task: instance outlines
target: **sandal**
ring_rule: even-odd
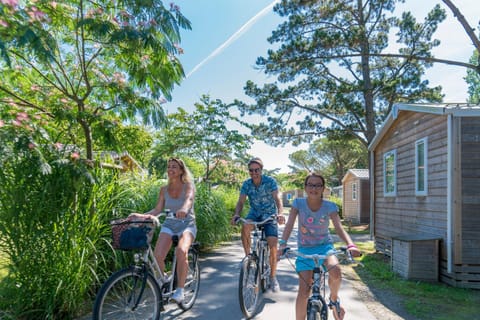
[[[337,301],[332,301],[330,297],[330,300],[328,306],[331,309],[335,308],[333,311],[333,313],[335,320],[343,320],[345,314],[345,310],[340,306],[340,301],[338,298]]]

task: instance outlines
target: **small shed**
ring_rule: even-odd
[[[397,256],[394,240],[410,239],[409,243],[414,247],[417,238],[438,239],[439,253],[439,280],[453,286],[480,289],[480,112],[480,105],[456,104],[396,104],[369,146],[370,155],[371,207],[371,231],[375,241],[376,249],[392,256]],[[414,273],[411,265],[401,267]]]
[[[342,202],[343,210],[343,218],[351,223],[355,224],[370,223],[370,197],[369,174],[369,169],[349,169],[342,180],[343,194]]]

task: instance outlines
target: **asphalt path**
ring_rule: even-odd
[[[231,320],[244,319],[238,301],[238,280],[240,269],[240,263],[244,255],[241,244],[239,240],[226,245],[222,246],[208,253],[201,254],[201,279],[199,295],[195,304],[192,309],[182,313],[178,309],[170,307],[166,314],[164,319]],[[294,270],[294,266],[287,260],[281,260],[277,266],[277,276],[282,291],[275,293],[268,291],[261,295],[258,314],[252,319],[295,319],[295,302],[298,285],[298,277]],[[345,320],[373,320],[378,319],[367,309],[350,280],[344,277],[339,295],[343,306],[346,310]],[[329,319],[334,319],[330,312]],[[290,239],[295,239],[294,233]]]
[[[240,240],[235,240],[228,244],[219,247],[207,253],[202,253],[200,261],[201,279],[199,294],[194,306],[190,310],[183,312],[173,304],[167,305],[163,320],[178,319],[217,320],[239,320],[244,319],[238,301],[238,281],[240,269],[240,263],[244,255]],[[259,311],[253,319],[295,319],[295,302],[298,285],[298,277],[294,270],[293,261],[281,260],[278,265],[277,276],[282,291],[275,293],[268,291],[261,295],[259,305]],[[351,281],[343,277],[342,283],[339,295],[343,306],[346,310],[345,320],[373,320],[377,319],[369,310],[362,301]],[[77,320],[89,320],[92,316],[86,316]],[[330,311],[329,319],[334,319]],[[280,225],[280,234],[284,227]],[[295,239],[295,234],[293,233],[291,239]]]

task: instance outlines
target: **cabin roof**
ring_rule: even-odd
[[[383,137],[396,120],[400,112],[407,111],[440,115],[446,115],[451,114],[458,117],[466,116],[473,117],[471,116],[480,117],[480,105],[474,105],[465,103],[445,104],[410,104],[398,103],[393,106],[391,111],[388,115],[377,133],[371,142],[368,148],[370,151],[374,150]]]

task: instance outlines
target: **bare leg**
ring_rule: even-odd
[[[188,231],[183,233],[179,240],[179,242],[175,253],[177,257],[177,269],[176,267],[178,283],[177,281],[177,287],[182,288],[184,287],[187,275],[188,269],[188,252],[190,247],[194,240],[193,235]]]
[[[163,273],[165,270],[165,263],[164,261],[171,247],[172,243],[171,235],[170,235],[166,233],[160,233],[160,234],[157,241],[155,246],[154,253],[156,259],[159,266]]]
[[[270,258],[269,256],[270,262],[269,260],[271,271],[271,277],[275,277],[276,276],[277,262],[277,250],[278,238],[272,236],[267,238],[267,242],[270,249]]]
[[[242,225],[241,236],[242,244],[244,249],[245,255],[248,255],[250,253],[251,241],[251,232],[253,229],[253,225],[244,224]]]
[[[330,292],[330,300],[334,302],[339,301],[338,294],[340,287],[342,277],[340,268],[338,265],[338,260],[335,256],[331,256],[325,261],[326,265],[329,270],[329,274],[328,281]],[[336,311],[334,307],[333,313],[336,320],[341,320],[344,318],[345,312],[344,308],[340,306],[340,316]]]
[[[303,271],[299,273],[299,287],[296,300],[296,320],[305,320],[307,313],[307,304],[308,298],[310,294],[310,290],[312,281],[312,271]]]

